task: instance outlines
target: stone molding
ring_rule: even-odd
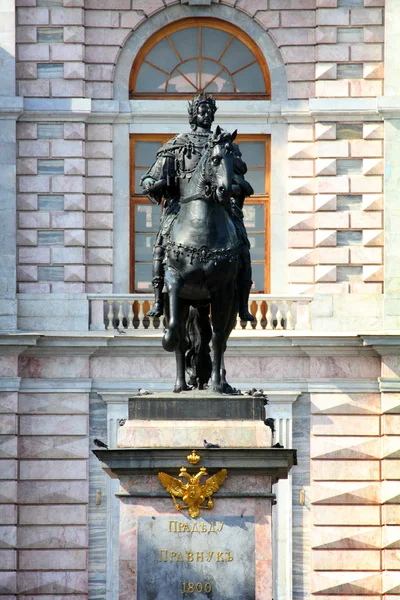
[[[91,123],[140,123],[142,129],[149,129],[162,120],[174,125],[174,128],[187,127],[186,102],[182,100],[167,100],[147,101],[144,111],[144,100],[96,100],[81,98],[5,98],[8,102],[2,101],[0,96],[0,118],[13,118],[25,121],[83,121]],[[235,123],[239,115],[244,124],[251,122],[263,125],[277,123],[302,123],[324,121],[352,121],[381,120],[385,118],[400,118],[400,97],[383,96],[376,98],[313,98],[309,100],[261,101],[219,101],[219,110],[218,115],[220,120]]]
[[[0,380],[0,392],[10,392],[19,391],[20,389],[21,378],[20,377],[10,378],[6,377],[2,377]]]
[[[7,119],[12,119],[17,120],[23,112],[24,106],[24,101],[23,97],[19,96],[10,97],[8,96],[0,96],[0,120]]]
[[[21,380],[20,392],[45,393],[65,392],[76,393],[82,392],[86,393],[90,392],[92,388],[92,379],[88,378],[62,378],[40,379],[26,378]]]

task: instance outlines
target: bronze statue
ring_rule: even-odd
[[[211,127],[217,107],[211,96],[202,93],[189,103],[188,111],[192,132],[177,135],[161,148],[153,165],[143,177],[141,183],[151,202],[159,204],[164,197],[164,210],[154,248],[153,273],[153,285],[155,292],[155,303],[148,316],[158,317],[165,313],[167,324],[162,344],[166,350],[177,352],[177,376],[175,391],[189,389],[185,380],[185,363],[191,374],[190,383],[202,389],[211,375],[213,389],[220,392],[232,392],[226,381],[223,357],[229,335],[236,322],[237,311],[242,320],[255,320],[248,309],[248,298],[252,283],[249,243],[243,221],[243,205],[245,198],[253,193],[252,186],[243,178],[247,170],[238,147],[234,142],[236,131],[232,135],[218,127],[213,134]],[[212,364],[209,355],[209,345],[211,330],[209,321],[210,305],[212,317],[212,340],[214,355]]]

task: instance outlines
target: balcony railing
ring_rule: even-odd
[[[127,333],[137,334],[163,332],[163,319],[149,318],[147,314],[154,302],[153,295],[147,294],[92,294],[87,296],[90,302],[89,325],[91,330],[123,330]],[[250,299],[250,309],[256,320],[252,323],[243,322],[238,317],[234,331],[261,331],[284,330],[311,330],[311,297],[301,296],[274,296],[267,294],[251,294]]]

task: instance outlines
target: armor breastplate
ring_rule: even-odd
[[[179,150],[178,157],[178,163],[179,167],[178,171],[178,175],[181,180],[184,179],[190,180],[192,175],[196,168],[204,152],[209,139],[209,135],[189,134],[187,143]]]

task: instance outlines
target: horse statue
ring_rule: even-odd
[[[165,350],[176,353],[176,371],[175,392],[191,389],[186,381],[185,368],[190,372],[189,385],[203,389],[211,376],[211,390],[221,393],[232,393],[233,389],[228,384],[225,377],[224,354],[229,336],[235,325],[238,309],[237,275],[239,260],[239,241],[230,211],[230,199],[233,193],[234,142],[236,131],[232,134],[217,127],[190,180],[182,191],[180,199],[180,209],[173,223],[167,240],[166,249],[164,301],[165,329],[162,343]],[[209,344],[212,340],[213,358],[211,362]]]

